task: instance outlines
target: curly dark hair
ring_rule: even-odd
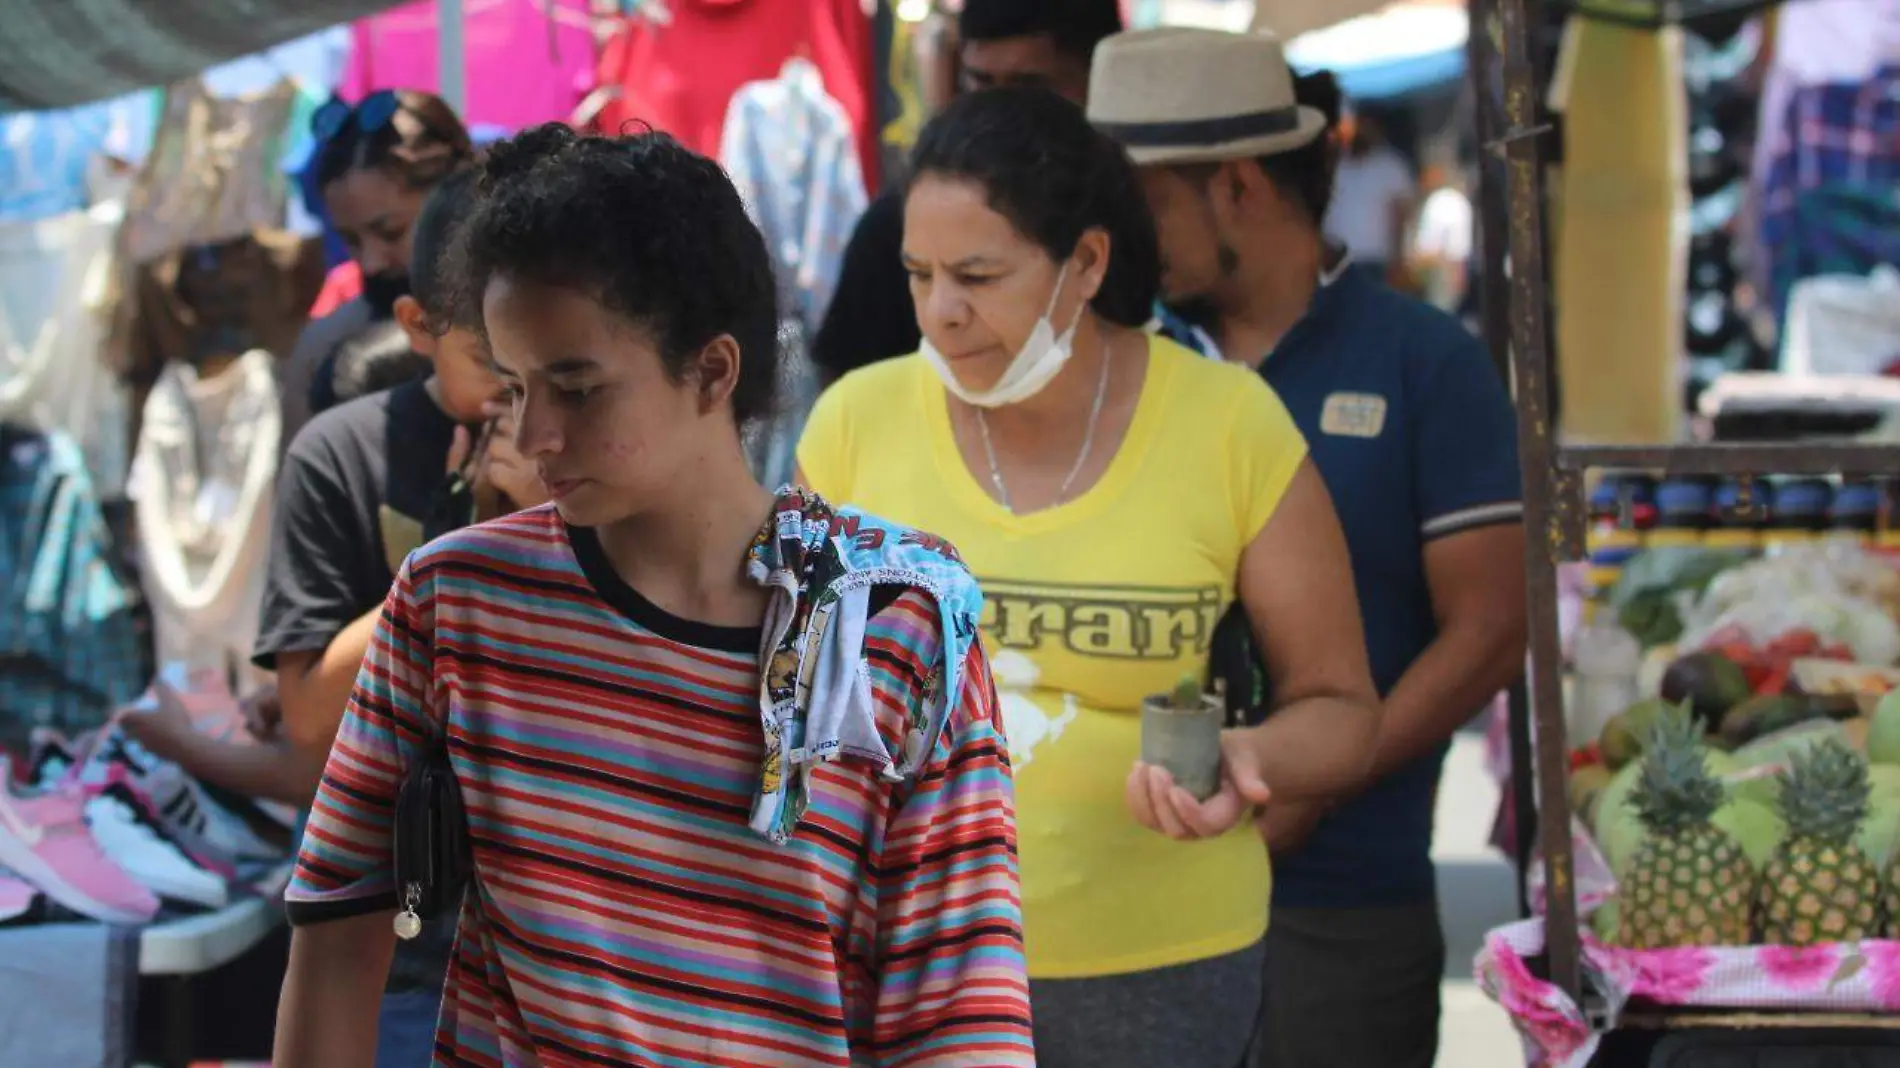
[[[767,246],[728,176],[715,162],[691,151],[665,133],[644,132],[623,136],[584,135],[552,122],[492,145],[478,167],[476,202],[461,229],[454,262],[457,305],[472,310],[479,329],[481,297],[494,277],[558,287],[585,294],[649,334],[669,374],[679,382],[696,354],[723,334],[736,340],[743,359],[731,403],[740,426],[772,413],[777,391],[777,292]]]
[[[317,146],[314,162],[317,188],[326,187],[353,171],[380,169],[411,190],[428,190],[473,157],[472,139],[463,123],[447,103],[433,94],[407,90],[395,91],[397,109],[388,122],[367,133],[353,120],[344,124],[333,137]]]
[[[975,182],[986,191],[989,205],[1059,262],[1071,256],[1084,232],[1101,227],[1111,238],[1110,263],[1090,306],[1107,321],[1126,326],[1141,326],[1151,319],[1161,280],[1156,228],[1134,165],[1117,144],[1093,128],[1078,105],[1041,86],[1005,86],[973,92],[956,98],[922,130],[911,159],[912,183],[928,173]]]

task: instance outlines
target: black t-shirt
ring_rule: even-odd
[[[874,198],[856,224],[846,249],[834,293],[810,352],[814,363],[832,380],[869,364],[918,351],[921,339],[902,256],[904,200],[901,185],[894,184]]]
[[[412,381],[390,390],[350,401],[317,415],[293,441],[280,468],[271,543],[254,664],[274,671],[279,653],[322,650],[352,621],[382,604],[404,557],[424,542],[423,533],[440,507],[447,481],[445,471],[456,425],[428,394],[423,381]]]
[[[349,624],[382,604],[406,555],[454,524],[443,521],[447,463],[455,426],[418,380],[345,403],[316,415],[296,437],[281,464],[259,631],[252,662],[273,671],[280,653],[323,650]],[[440,989],[447,967],[457,921],[452,909],[429,923],[420,938],[399,943],[388,981],[390,991]]]

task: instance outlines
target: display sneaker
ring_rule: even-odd
[[[77,743],[52,728],[36,727],[29,735],[27,759],[20,769],[22,784],[39,789],[50,788],[75,768],[84,749],[84,739]]]
[[[0,788],[0,864],[59,904],[86,916],[108,923],[138,924],[150,920],[160,908],[157,898],[107,856],[91,833],[85,818],[86,793],[71,783],[33,796],[18,796],[9,788]],[[7,761],[0,757],[0,784],[7,780]]]
[[[201,867],[227,878],[234,876],[237,867],[250,862],[275,863],[286,857],[287,845],[272,842],[256,832],[244,817],[215,801],[207,790],[175,763],[158,757],[118,730],[113,730],[96,748],[78,774],[78,781],[96,794],[116,784],[127,785],[159,830]]]
[[[0,868],[0,926],[31,921],[40,912],[42,895],[34,886],[18,878],[4,868]]]
[[[168,837],[131,788],[119,783],[90,798],[85,805],[85,815],[93,836],[108,857],[134,879],[162,899],[217,909],[230,903],[230,891],[226,876],[205,869]]]

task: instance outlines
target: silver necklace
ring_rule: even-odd
[[[1102,363],[1098,384],[1079,454],[1059,489],[1055,499],[1047,506],[1053,508],[1066,502],[1072,487],[1091,453],[1094,435],[1105,403],[1112,353],[1109,344],[1104,339]],[[998,462],[984,410],[980,405],[975,410],[992,483],[1004,510],[1014,514],[1014,508]]]

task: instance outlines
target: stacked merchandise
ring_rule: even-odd
[[[47,730],[37,731],[23,761],[0,758],[0,927],[86,919],[112,924],[139,924],[165,917],[224,908],[242,896],[271,895],[281,889],[290,835],[281,818],[251,802],[197,782],[174,764],[152,755],[115,725],[72,738]],[[159,701],[163,683],[143,700]]]

